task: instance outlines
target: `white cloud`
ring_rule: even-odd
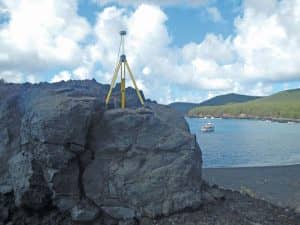
[[[233,38],[229,37],[225,39],[222,36],[213,34],[207,34],[203,41],[200,43],[190,43],[185,45],[182,50],[184,59],[187,63],[197,57],[199,57],[203,58],[207,60],[212,60],[216,62],[217,64],[222,65],[226,65],[231,64],[236,61],[236,53],[234,48],[232,45],[232,39]]]
[[[152,5],[142,4],[132,11],[126,9],[114,7],[108,7],[99,13],[94,32],[97,41],[93,44],[86,47],[87,55],[92,65],[101,63],[102,71],[98,77],[100,81],[110,81],[115,63],[119,40],[118,32],[122,29],[128,29],[128,35],[126,41],[127,57],[136,78],[143,86],[148,97],[166,102],[178,99],[184,99],[179,95],[184,95],[191,91],[198,97],[197,92],[205,90],[214,93],[238,92],[259,95],[263,95],[272,92],[272,82],[294,80],[299,78],[300,71],[299,64],[300,56],[299,31],[295,28],[300,25],[298,15],[299,1],[284,1],[278,2],[274,0],[267,3],[273,9],[270,11],[259,8],[255,1],[246,1],[244,5],[244,14],[235,20],[236,35],[225,38],[220,35],[207,34],[203,41],[198,43],[188,43],[181,48],[175,48],[170,46],[172,39],[169,34],[166,26],[167,16],[160,8]],[[180,91],[171,91],[175,88]]]
[[[3,21],[3,19],[8,17],[8,13],[9,13],[7,9],[1,4],[1,1],[0,4],[0,19],[2,19]],[[1,27],[1,22],[0,25]]]
[[[4,81],[10,83],[21,83],[26,82],[35,83],[40,82],[41,78],[41,77],[35,74],[29,74],[25,75],[25,74],[17,70],[1,70],[0,68],[0,79],[6,80]]]
[[[79,42],[83,40],[89,31],[90,27],[86,20],[78,16],[77,11],[77,0],[71,0],[62,1],[58,0],[42,0],[33,2],[29,0],[1,0],[3,7],[9,15],[9,21],[0,28],[0,68],[8,70],[17,68],[23,72],[37,72],[46,70],[54,66],[67,66],[72,67],[82,60],[80,56],[81,48]]]
[[[212,90],[225,90],[229,89],[234,85],[230,78],[220,76],[220,69],[218,63],[225,63],[233,60],[234,55],[231,51],[230,39],[224,40],[221,36],[208,35],[203,43],[199,44],[193,43],[189,44],[181,49],[175,49],[170,47],[171,39],[169,35],[165,24],[167,17],[160,8],[148,5],[140,5],[133,13],[129,13],[121,9],[114,7],[105,8],[99,15],[95,28],[95,32],[99,40],[95,45],[89,46],[91,57],[96,62],[101,62],[102,66],[106,70],[111,71],[111,74],[101,73],[100,81],[110,81],[112,74],[112,69],[115,63],[117,47],[119,43],[118,31],[125,27],[128,31],[128,35],[126,41],[127,57],[137,80],[143,81],[144,89],[146,89],[145,94],[154,99],[162,99],[168,95],[163,102],[171,101],[171,91],[164,87],[168,85],[177,85],[189,87],[195,90],[199,89]],[[209,51],[213,48],[220,48],[219,52],[215,52]],[[173,99],[179,99],[179,96],[173,96]]]
[[[90,79],[92,78],[89,70],[85,67],[81,66],[82,67],[79,67],[74,70],[73,71],[74,77],[77,79],[82,80],[86,79]]]
[[[27,74],[26,81],[32,83],[36,83],[40,82],[40,77],[37,75],[33,74],[29,74],[28,76]]]
[[[165,6],[166,5],[188,5],[195,6],[202,5],[210,1],[211,0],[94,0],[92,1],[96,2],[101,5],[105,5],[109,4],[116,3],[120,5],[126,6],[131,5],[137,6],[141,4],[152,4]]]
[[[143,74],[147,76],[151,73],[151,69],[148,67],[144,67],[144,69],[142,71]]]
[[[48,68],[64,67],[63,71],[57,74],[52,79],[52,83],[61,80],[90,78],[94,75],[99,81],[107,83],[111,81],[113,70],[116,62],[119,43],[119,31],[125,28],[128,32],[126,39],[126,51],[128,60],[140,88],[144,89],[146,97],[165,103],[176,100],[183,100],[201,101],[205,97],[228,92],[235,92],[261,95],[272,93],[272,82],[286,82],[300,80],[300,0],[284,0],[280,1],[272,0],[263,1],[263,8],[259,0],[246,0],[243,5],[244,9],[243,14],[235,19],[235,33],[227,38],[217,34],[207,34],[203,41],[187,43],[180,48],[172,47],[172,38],[168,32],[166,24],[168,17],[160,7],[154,5],[142,4],[134,8],[107,7],[98,13],[96,21],[92,28],[85,19],[77,15],[77,5],[75,0],[60,1],[56,0],[43,0],[33,4],[26,4],[28,0],[22,0],[20,4],[15,0],[11,1],[5,0],[5,5],[10,15],[11,19],[5,27],[0,29],[0,77],[20,82],[27,80],[43,80],[31,75]],[[179,1],[159,1],[163,4],[179,4]],[[136,3],[141,1],[121,1],[125,4]],[[105,4],[114,2],[109,0],[100,2]],[[85,42],[87,36],[93,41]],[[200,3],[204,1],[191,1],[187,2]],[[26,24],[33,24],[27,30]]]
[[[276,80],[279,81],[298,79],[300,71],[299,67],[300,59],[300,33],[299,29],[300,25],[299,15],[300,11],[300,3],[298,0],[282,1],[265,1],[269,3],[269,7],[264,11],[257,3],[257,1],[246,1],[246,6],[243,17],[236,20],[237,35],[234,40],[233,44],[242,61],[244,68],[243,68],[245,77],[252,79],[259,79],[259,78],[270,81]]]
[[[0,79],[4,79],[6,83],[7,82],[18,83],[25,81],[24,80],[23,74],[17,71],[0,71]]]
[[[269,84],[265,84],[262,82],[257,82],[254,87],[250,90],[249,89],[246,93],[250,94],[248,95],[261,96],[265,96],[271,94],[273,89],[272,87],[273,86]]]
[[[219,10],[217,9],[219,8],[213,7],[208,7],[207,10],[208,14],[210,15],[212,20],[214,21],[212,22],[219,22],[223,21],[223,18]]]
[[[90,79],[94,78],[90,75],[90,71],[86,68],[87,67],[81,66],[72,71],[66,70],[64,70],[60,72],[57,74],[55,74],[51,80],[51,82],[68,81],[66,80],[76,79],[81,80]]]
[[[52,82],[67,81],[71,79],[72,75],[69,71],[61,71],[61,72],[55,75],[54,76],[51,81]]]

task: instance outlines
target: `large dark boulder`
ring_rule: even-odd
[[[133,89],[127,89],[127,109],[106,109],[104,105],[104,99],[109,86],[99,84],[94,81],[71,81],[52,84],[45,83],[34,85],[0,84],[0,193],[5,194],[13,190],[15,206],[29,208],[36,211],[40,211],[48,207],[56,207],[62,212],[70,212],[74,221],[85,222],[107,217],[113,220],[119,220],[124,224],[142,217],[152,218],[171,214],[186,209],[198,208],[202,202],[201,187],[202,183],[201,172],[201,152],[194,136],[190,134],[188,127],[184,119],[168,107],[148,102],[145,107],[141,107]],[[112,93],[118,97],[119,89]]]
[[[168,123],[161,118],[161,114],[156,114],[156,109],[141,109],[110,110],[105,112],[101,123],[95,124],[91,130],[89,142],[89,147],[94,153],[94,159],[86,168],[83,175],[83,183],[86,196],[91,199],[108,213],[112,215],[139,217],[141,216],[154,217],[161,215],[167,215],[186,208],[197,208],[201,203],[201,153],[194,136],[189,133],[188,129],[178,126],[174,123]],[[159,106],[160,110],[165,107]]]

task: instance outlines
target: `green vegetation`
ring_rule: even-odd
[[[222,95],[214,97],[199,104],[201,105],[198,106],[212,106],[223,105],[231,103],[239,103],[246,102],[252,100],[254,100],[259,98],[261,98],[257,96],[253,96],[243,95],[231,93],[231,94]]]
[[[242,103],[238,103],[222,105],[218,106],[202,106],[194,108],[188,112],[188,116],[202,116],[206,115],[217,116],[222,116],[225,114],[232,116],[241,116],[242,113],[249,116],[266,117],[281,118],[300,119],[300,89],[295,89],[293,90],[284,91],[273,95],[266,97]]]
[[[252,96],[242,95],[232,93],[230,94],[222,95],[214,97],[203,102],[199,103],[178,102],[176,102],[169,104],[170,107],[183,114],[187,114],[189,110],[199,106],[209,106],[222,105],[230,103],[237,103],[244,102],[260,98],[261,97],[256,96]]]

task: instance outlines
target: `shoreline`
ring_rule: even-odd
[[[256,198],[265,200],[279,206],[292,208],[300,211],[300,181],[299,177],[300,171],[300,164],[294,164],[296,165],[249,167],[219,168],[203,168],[203,178],[211,184],[216,184],[221,187],[227,189],[236,190],[250,195]]]
[[[270,168],[287,167],[300,166],[300,161],[298,164],[298,162],[296,163],[285,164],[275,165],[271,164],[269,165],[265,164],[267,165],[254,165],[252,164],[243,166],[243,165],[234,166],[230,167],[231,166],[221,167],[202,167],[202,169],[240,169],[257,168]]]
[[[187,115],[187,117],[192,118],[202,118],[202,119],[206,117],[208,118],[212,118],[231,119],[251,120],[269,121],[271,122],[288,123],[290,122],[295,123],[300,123],[300,119],[283,118],[267,117],[251,116],[242,114],[238,116],[228,115],[191,115]]]

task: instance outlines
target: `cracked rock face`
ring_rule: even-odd
[[[15,196],[15,202],[17,206],[22,206],[34,209],[42,208],[47,205],[50,201],[51,196],[51,192],[44,178],[42,169],[38,162],[34,159],[32,154],[30,152],[22,151],[16,155],[11,158],[9,162],[9,174],[11,178],[11,183],[14,190]]]
[[[103,102],[108,86],[100,85],[93,81],[70,81],[51,85],[47,84],[33,85],[20,85],[0,84],[0,100],[0,191],[7,192],[13,190],[17,206],[40,210],[47,206],[52,205],[57,207],[62,211],[69,211],[75,221],[91,221],[104,214],[121,221],[133,221],[137,218],[144,217],[153,218],[178,212],[187,208],[197,208],[202,203],[201,186],[201,152],[194,136],[190,134],[188,127],[184,119],[167,107],[151,103],[145,108],[129,108],[124,110],[118,109],[105,110]],[[127,102],[129,106],[137,105],[138,101],[132,89]]]
[[[156,113],[154,108],[161,108],[161,106],[153,105],[151,109],[142,109],[134,110],[130,109],[122,110],[118,109],[106,111],[101,122],[92,129],[88,147],[94,150],[94,159],[86,168],[83,175],[83,182],[86,195],[95,202],[98,206],[105,206],[106,211],[111,211],[113,216],[116,214],[120,217],[130,215],[134,217],[144,216],[149,217],[155,217],[159,215],[167,215],[186,208],[198,207],[201,202],[200,186],[201,184],[201,158],[200,151],[194,136],[190,135],[187,128],[178,128],[175,122],[169,123],[162,118]]]

